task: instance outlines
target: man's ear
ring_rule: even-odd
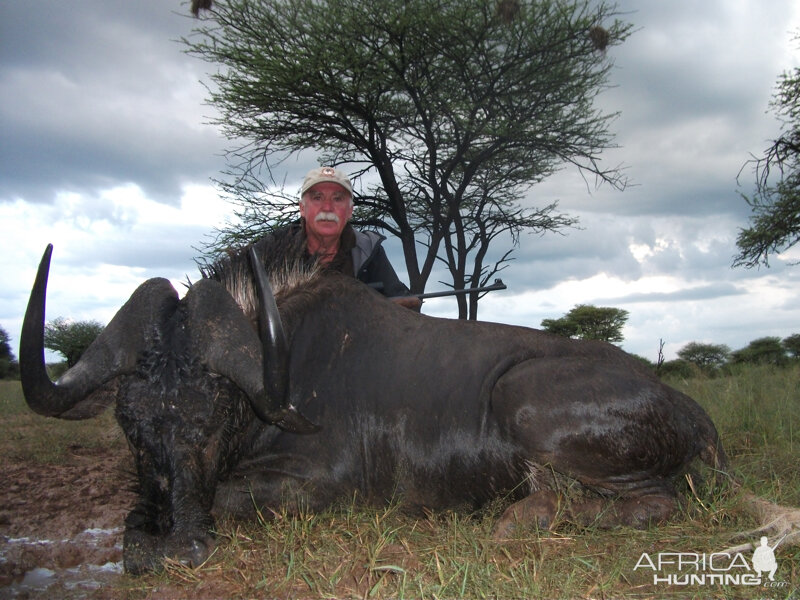
[[[303,200],[301,199],[298,204],[299,209],[299,213],[302,218],[305,218],[305,204]]]

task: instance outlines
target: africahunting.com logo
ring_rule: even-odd
[[[773,545],[769,546],[767,537],[762,537],[749,560],[742,552],[693,553],[689,552],[661,552],[654,554],[642,553],[633,570],[653,570],[653,585],[687,586],[692,585],[727,585],[760,586],[772,588],[787,588],[790,582],[774,580],[778,566],[775,555],[775,549],[783,538]]]

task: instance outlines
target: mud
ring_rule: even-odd
[[[6,461],[0,465],[0,587],[0,598],[96,598],[113,597],[107,585],[122,577],[122,528],[124,517],[133,505],[132,479],[132,462],[128,449],[103,450],[72,447],[62,466]]]

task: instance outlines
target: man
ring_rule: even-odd
[[[352,187],[348,177],[339,170],[331,167],[319,167],[308,172],[301,187],[299,204],[300,220],[273,234],[290,236],[309,259],[316,259],[327,269],[335,270],[352,276],[368,284],[381,284],[377,289],[398,304],[414,310],[420,310],[421,300],[414,296],[407,296],[410,292],[397,276],[381,244],[385,237],[375,232],[355,230],[348,222],[353,212]]]

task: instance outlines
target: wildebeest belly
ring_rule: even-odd
[[[490,432],[479,437],[472,431],[445,426],[437,429],[434,418],[428,425],[426,435],[422,435],[411,419],[380,420],[374,415],[343,415],[341,419],[330,420],[324,429],[311,437],[278,433],[268,446],[241,461],[230,478],[220,485],[217,494],[217,504],[225,511],[241,514],[251,512],[253,504],[263,508],[287,507],[290,511],[300,507],[317,510],[356,498],[370,504],[398,501],[407,509],[477,508],[499,495],[509,493],[514,497],[528,492],[527,486],[518,485],[524,481],[527,465],[517,449]]]

